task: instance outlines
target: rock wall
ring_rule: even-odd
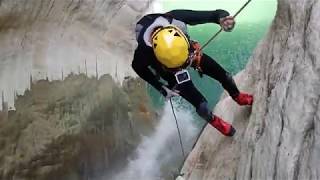
[[[135,44],[134,26],[137,19],[140,18],[151,3],[151,0],[128,1],[124,0],[62,0],[2,0],[0,3],[0,93],[3,92],[6,100],[13,109],[14,93],[22,94],[26,88],[30,88],[30,75],[34,80],[45,79],[53,80],[60,79],[70,73],[86,73],[90,76],[108,74],[112,75],[117,82],[121,83],[126,75],[135,76],[129,65],[130,65]]]
[[[268,33],[255,50],[245,70],[235,77],[241,90],[253,93],[255,97],[255,101],[253,107],[239,107],[228,97],[224,96],[214,111],[227,120],[233,123],[237,130],[237,134],[232,138],[224,137],[211,127],[207,126],[195,148],[189,156],[182,170],[185,174],[185,179],[261,179],[290,179],[295,180],[320,179],[320,144],[319,140],[320,126],[320,61],[319,57],[320,41],[320,24],[318,20],[320,16],[320,1],[316,0],[301,1],[297,0],[278,0],[278,7],[275,19]]]
[[[1,97],[0,112],[0,179],[24,180],[29,179],[66,179],[71,180],[92,179],[111,176],[127,164],[127,159],[139,143],[142,136],[150,134],[155,125],[156,117],[150,106],[144,83],[140,80],[134,79],[135,75],[130,66],[135,45],[135,38],[134,29],[135,23],[145,12],[151,4],[152,0],[128,1],[124,0],[0,0],[0,93]]]

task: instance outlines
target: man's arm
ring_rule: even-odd
[[[227,11],[219,9],[220,10],[208,11],[204,11],[184,10],[173,10],[166,13],[167,14],[172,17],[178,20],[185,22],[186,24],[193,25],[208,23],[213,23],[220,24],[220,19],[226,17],[230,15]]]
[[[172,97],[174,96],[178,96],[179,94],[179,92],[174,90],[169,89],[169,88],[160,82],[158,77],[149,69],[147,65],[135,58],[132,63],[132,67],[134,70],[140,77],[151,85],[161,93],[166,99],[167,100]],[[136,50],[135,57],[138,54]]]
[[[163,85],[158,79],[152,72],[149,68],[138,63],[139,62],[135,59],[132,63],[132,67],[137,74],[144,80],[154,87],[156,89],[163,94],[163,89],[162,87]]]

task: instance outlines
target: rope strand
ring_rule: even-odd
[[[182,141],[180,130],[177,119],[173,106],[172,100],[170,97],[170,102],[172,111],[175,119],[177,129],[180,143],[182,154],[184,160],[185,157],[185,153]]]
[[[222,27],[218,32],[213,35],[202,47],[200,50],[202,50],[214,39],[223,31]],[[233,17],[235,18],[252,0],[248,0],[235,14]]]

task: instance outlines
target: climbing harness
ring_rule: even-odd
[[[202,52],[200,43],[196,41],[192,41],[191,44],[192,49],[193,47],[193,52],[190,54],[192,54],[190,59],[192,59],[192,67],[199,73],[200,77],[203,77],[203,72],[201,68],[201,61],[203,53]]]

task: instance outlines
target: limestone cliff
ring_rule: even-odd
[[[320,126],[320,61],[319,57],[320,41],[320,1],[316,0],[278,0],[278,7],[275,19],[268,33],[262,42],[258,45],[245,70],[239,74],[236,78],[241,90],[248,91],[254,94],[255,100],[253,107],[239,107],[228,97],[224,96],[214,111],[227,120],[232,122],[237,129],[237,134],[232,138],[223,137],[211,127],[206,127],[199,141],[187,160],[182,170],[185,174],[185,179],[191,180],[210,179],[257,179],[261,180],[280,179],[303,179],[320,179],[320,144],[319,140]]]
[[[47,179],[55,180],[60,179],[76,180],[89,179],[112,175],[125,166],[128,157],[134,150],[140,141],[142,135],[147,135],[154,127],[156,118],[149,104],[144,83],[134,78],[134,74],[130,66],[135,45],[134,24],[149,7],[151,0],[128,1],[123,0],[0,0],[0,92],[2,103],[0,103],[0,179],[6,180]]]
[[[135,76],[130,67],[132,57],[132,53],[135,47],[134,24],[139,19],[150,5],[151,0],[139,0],[139,2],[128,0],[42,0],[0,0],[0,93],[4,92],[5,100],[13,107],[14,96],[15,92],[22,94],[26,88],[30,87],[29,79],[32,74],[33,80],[45,79],[54,80],[60,79],[70,73],[85,73],[92,76],[107,74],[112,75],[117,82],[121,83],[126,75]]]

